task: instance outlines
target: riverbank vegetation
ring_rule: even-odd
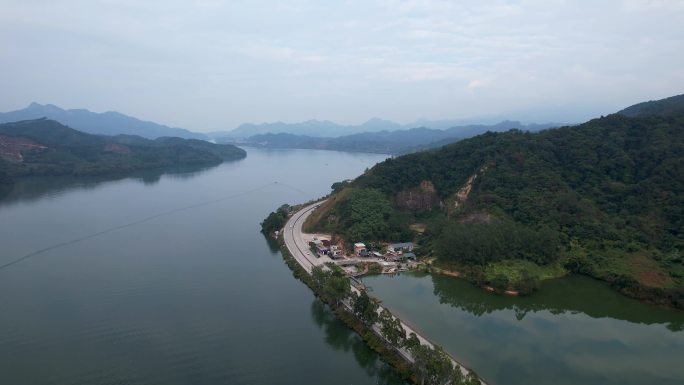
[[[622,293],[656,303],[684,308],[684,164],[684,95],[668,99],[667,109],[651,108],[646,104],[576,126],[531,133],[514,130],[503,133],[488,133],[435,150],[389,159],[377,165],[332,196],[328,205],[323,205],[307,224],[309,230],[334,232],[349,242],[371,243],[414,241],[423,255],[435,257],[437,266],[457,271],[478,285],[493,287],[498,291],[517,290],[524,294],[536,290],[540,280],[572,273],[588,275],[608,282]]]
[[[286,263],[293,272],[294,276],[309,286],[318,297],[330,307],[339,319],[352,329],[385,361],[394,367],[400,376],[417,384],[458,385],[481,385],[480,380],[473,374],[463,375],[460,369],[454,366],[449,356],[439,347],[434,348],[421,344],[415,333],[407,336],[399,320],[386,309],[378,314],[378,302],[363,291],[359,294],[352,292],[350,279],[341,268],[333,264],[313,267],[311,275],[292,257],[280,237],[281,252]],[[409,361],[399,353],[399,349],[405,349],[413,356],[414,362]]]
[[[262,233],[267,234],[271,234],[282,229],[287,221],[291,208],[288,204],[283,204],[275,211],[270,213],[261,223],[261,229]]]

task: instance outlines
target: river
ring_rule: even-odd
[[[23,180],[0,203],[0,246],[0,328],[0,384],[250,384],[401,384],[394,374],[355,334],[338,322],[301,282],[295,280],[276,249],[259,233],[259,222],[282,203],[299,203],[328,194],[331,183],[356,176],[385,156],[321,151],[248,149],[247,159],[202,170],[175,170],[171,172],[149,172],[113,179],[42,178]]]
[[[333,384],[402,384],[395,374],[297,280],[284,264],[277,248],[259,233],[259,222],[282,203],[300,203],[328,194],[331,183],[356,176],[385,156],[309,150],[264,150],[248,148],[248,158],[207,169],[179,169],[110,178],[42,178],[21,180],[0,202],[0,384]],[[528,298],[498,297],[449,277],[405,274],[393,277],[369,277],[364,279],[387,306],[480,374],[492,385],[541,384],[684,384],[684,317],[682,313],[648,306],[623,297],[598,282],[576,277],[546,283],[540,293]]]

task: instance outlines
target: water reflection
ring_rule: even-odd
[[[18,178],[14,184],[0,190],[0,205],[7,205],[17,202],[29,202],[38,200],[44,197],[57,197],[73,190],[92,190],[104,184],[128,179],[140,182],[148,186],[156,185],[161,180],[162,176],[177,179],[185,180],[194,178],[208,170],[215,168],[218,165],[208,166],[179,166],[138,171],[129,173],[111,174],[100,176],[47,176]],[[238,162],[242,159],[228,162]]]
[[[558,385],[604,385],[683,384],[684,368],[681,364],[684,341],[682,327],[684,312],[651,306],[623,296],[600,282],[584,277],[570,277],[545,283],[539,292],[529,297],[518,298],[493,295],[454,277],[402,274],[391,279],[384,277],[365,277],[364,282],[374,288],[373,295],[382,300],[387,307],[414,325],[429,338],[439,342],[449,352],[479,373],[491,385],[553,384]]]
[[[547,311],[555,315],[568,313],[573,314],[582,313],[594,318],[611,318],[648,325],[655,324],[664,324],[671,331],[684,331],[684,312],[652,306],[625,297],[599,282],[586,277],[570,277],[545,283],[539,292],[529,297],[511,297],[494,295],[474,287],[465,281],[439,275],[433,275],[434,294],[438,296],[440,303],[448,304],[474,315],[479,316],[503,310],[512,310],[517,320],[522,320],[531,312]]]
[[[264,234],[262,234],[267,244],[270,251],[273,255],[279,255],[280,247],[277,240],[272,237],[272,236]]]
[[[333,312],[320,300],[317,299],[312,302],[311,309],[311,316],[315,323],[325,332],[326,338],[326,342],[335,349],[347,352],[351,351],[360,367],[362,367],[370,377],[374,377],[378,379],[377,384],[386,385],[406,384],[396,374],[394,370],[388,365],[381,361],[377,355],[364,343],[358,335],[337,319]]]

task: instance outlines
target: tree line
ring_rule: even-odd
[[[378,303],[363,290],[359,294],[351,289],[350,279],[341,268],[333,264],[328,264],[324,266],[315,266],[312,270],[311,276],[314,290],[331,305],[339,308],[344,304],[348,305],[354,317],[369,329],[377,331],[383,340],[386,349],[398,351],[404,349],[409,352],[413,360],[413,377],[419,384],[450,385],[480,385],[479,379],[471,373],[467,375],[463,375],[460,368],[454,365],[450,357],[439,346],[433,347],[422,344],[415,333],[407,334],[399,319],[391,314],[386,308],[380,312]]]

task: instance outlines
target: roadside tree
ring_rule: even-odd
[[[361,294],[355,297],[353,304],[353,311],[356,316],[366,325],[371,326],[377,321],[378,317],[377,311],[378,307],[377,303],[371,298],[367,295],[366,291],[361,291]]]
[[[380,328],[383,335],[390,345],[396,348],[403,346],[406,339],[406,331],[402,326],[400,320],[392,315],[387,309],[383,309],[380,314],[379,318]]]

